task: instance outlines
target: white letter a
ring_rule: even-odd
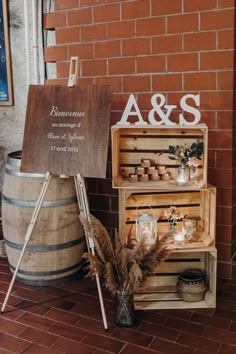
[[[148,123],[143,120],[142,116],[136,101],[134,95],[130,95],[126,106],[120,121],[116,123],[118,124],[116,125],[130,125],[130,122],[127,121],[130,115],[137,116],[139,120],[138,122],[135,122],[135,125],[147,125]],[[133,112],[132,109],[134,105],[135,110]]]

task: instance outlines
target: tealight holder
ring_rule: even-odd
[[[183,232],[178,231],[174,233],[174,243],[176,246],[180,246],[184,245],[185,241],[185,233]]]
[[[164,166],[158,166],[158,172],[161,176],[162,175],[166,173],[166,167]]]
[[[135,174],[130,173],[128,177],[129,182],[138,182],[138,176],[139,175]]]
[[[161,180],[160,179],[160,177],[158,173],[153,173],[155,174],[150,174],[150,180],[155,181]]]
[[[184,186],[189,180],[189,168],[185,166],[181,165],[176,170],[176,178],[175,176],[176,185],[180,186]]]
[[[165,173],[161,175],[161,180],[165,181],[169,181],[170,180],[170,176],[169,173]]]
[[[147,174],[142,174],[144,175],[139,175],[138,179],[140,180],[138,181],[145,182],[149,180],[149,175]]]
[[[135,169],[136,174],[140,176],[141,175],[145,174],[145,168],[142,166],[137,166]]]
[[[147,173],[151,175],[152,174],[158,173],[157,172],[157,168],[156,170],[155,166],[151,166],[147,168],[146,171]]]
[[[146,168],[151,166],[151,161],[152,160],[148,159],[143,158],[142,160],[141,158],[141,163],[143,167],[147,167]]]

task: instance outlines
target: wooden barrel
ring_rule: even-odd
[[[56,176],[52,176],[47,192],[34,227],[33,232],[28,242],[24,256],[16,279],[23,283],[33,285],[46,286],[56,284],[74,276],[81,268],[82,262],[81,256],[85,250],[85,240],[82,228],[78,216],[79,212],[74,181],[73,177],[67,178],[60,178]],[[8,155],[4,178],[2,198],[2,220],[3,232],[9,264],[12,271],[14,271],[22,249],[25,237],[35,206],[43,185],[45,174],[20,173],[21,156],[21,152],[15,152]]]

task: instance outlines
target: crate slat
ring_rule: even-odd
[[[158,191],[150,190],[143,191],[145,190],[140,190],[139,192],[130,190],[130,196],[131,197],[127,198],[126,206],[136,208],[140,206],[164,206],[168,207],[170,205],[196,205],[200,205],[201,202],[200,197],[200,191],[192,191],[191,193],[188,191],[179,192]],[[127,195],[128,195],[129,191],[126,191]]]
[[[189,303],[179,300],[181,299],[177,300],[167,301],[163,299],[162,301],[153,301],[147,302],[145,301],[135,302],[135,310],[146,310],[167,309],[184,309],[211,308],[215,308],[216,306],[214,297],[211,294],[208,301],[205,300],[197,302],[189,302]],[[208,294],[209,293],[206,293],[205,298],[206,300]]]
[[[195,137],[195,136],[188,137],[184,137],[175,135],[174,137],[169,138],[169,136],[165,134],[161,135],[157,135],[157,134],[152,136],[148,134],[149,135],[138,135],[140,136],[124,135],[123,132],[120,136],[120,150],[127,150],[134,151],[143,150],[152,151],[158,153],[157,160],[159,155],[168,150],[170,146],[176,145],[176,140],[181,138],[181,145],[190,145]]]
[[[176,300],[180,300],[180,298],[177,292],[168,292],[168,288],[167,290],[166,288],[167,292],[154,293],[140,294],[135,294],[134,300],[136,301],[134,302],[147,301],[161,301],[166,300],[164,301]]]
[[[205,132],[206,126],[205,124],[200,124],[193,126],[186,126],[177,125],[173,127],[163,126],[165,125],[156,127],[152,125],[138,126],[134,125],[136,124],[132,124],[128,126],[113,125],[115,126],[111,127],[114,129],[114,132],[119,131],[121,127],[122,129],[122,133],[125,135],[133,135],[138,136],[141,132],[141,135],[145,134],[146,135],[162,136],[164,135],[168,137],[172,136],[176,136],[176,135],[182,138],[182,139],[188,137],[202,136]]]

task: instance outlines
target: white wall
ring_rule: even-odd
[[[0,106],[0,189],[2,189],[4,172],[6,159],[8,153],[14,151],[21,150],[22,148],[24,129],[25,117],[27,101],[28,88],[27,75],[26,54],[25,33],[24,6],[24,0],[9,0],[9,8],[10,40],[12,65],[13,79],[14,106]],[[30,59],[30,84],[35,83],[35,77],[33,67],[33,54],[32,31],[32,2],[35,0],[27,0],[29,19],[29,27]],[[40,67],[40,82],[42,85],[44,81],[43,54],[41,35],[41,30],[42,26],[41,21],[41,1],[39,0],[38,5],[38,24],[39,48],[38,48]],[[44,5],[46,9],[50,0],[44,0]],[[48,41],[53,42],[52,35],[51,33]]]

